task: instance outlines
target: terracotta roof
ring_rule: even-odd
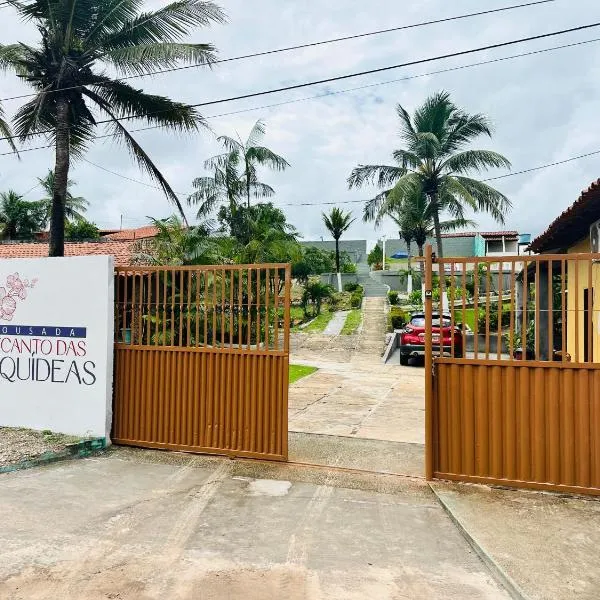
[[[155,237],[159,231],[155,226],[147,226],[134,229],[129,229],[103,235],[104,239],[117,240],[135,240]]]
[[[553,250],[561,250],[567,248],[588,235],[590,226],[595,221],[600,220],[600,179],[590,185],[590,187],[582,192],[577,200],[549,225],[545,232],[535,238],[529,247],[533,252],[541,253]]]
[[[65,243],[65,256],[113,255],[114,257],[116,266],[128,266],[132,264],[132,249],[133,245],[131,242],[115,241],[102,241],[100,242],[69,242]],[[23,258],[35,258],[48,256],[48,244],[36,242],[26,242],[22,243],[0,243],[0,259]]]

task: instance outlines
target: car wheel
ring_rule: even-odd
[[[407,366],[409,362],[409,355],[402,355],[401,353],[400,358],[400,365],[405,366]]]

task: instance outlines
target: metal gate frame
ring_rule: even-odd
[[[600,276],[600,255],[565,254],[561,255],[477,257],[436,259],[429,244],[425,253],[425,400],[426,478],[490,484],[573,493],[600,495],[600,363],[592,361],[599,342],[593,328],[594,317],[582,319],[583,299],[580,288],[593,289]],[[448,309],[453,327],[456,316],[465,306],[464,295],[458,311],[456,305],[455,264],[462,264],[463,290],[468,265],[487,264],[488,287],[480,308],[474,299],[474,318],[476,323],[481,307],[485,329],[481,345],[485,348],[470,356],[455,358],[454,344],[449,356],[443,356],[432,343],[433,277],[436,269],[445,275],[439,278],[441,295],[448,291]],[[502,289],[504,268],[499,268],[499,289],[496,299],[490,302],[489,279],[493,263],[510,264],[508,294]],[[506,335],[510,353],[502,352],[502,314],[506,298],[510,307],[510,327]],[[515,297],[519,297],[514,283],[519,276],[525,285],[523,308],[516,319]],[[520,318],[523,359],[515,359],[516,332],[515,324]],[[490,308],[495,301],[498,314],[497,330],[490,331]],[[530,312],[534,339],[530,351],[527,342]],[[531,303],[527,286],[528,272],[535,291]],[[553,292],[556,284],[561,307],[555,307]],[[592,303],[588,314],[600,318]],[[545,286],[541,284],[544,268],[548,274]],[[567,336],[567,313],[572,328]],[[555,353],[553,343],[561,345],[561,351]],[[555,333],[554,324],[560,324],[561,331]],[[515,264],[522,268],[517,278]],[[475,283],[475,300],[479,297]]]
[[[257,265],[219,265],[180,267],[125,267],[115,269],[115,382],[112,438],[115,444],[276,460],[288,460],[288,392],[291,268],[289,264],[261,264]]]

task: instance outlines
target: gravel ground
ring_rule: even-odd
[[[48,431],[43,432],[20,428],[12,428],[0,427],[0,466],[4,466],[36,457],[48,451],[58,451],[64,449],[67,444],[79,441],[79,438],[55,433]]]

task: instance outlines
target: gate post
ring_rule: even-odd
[[[432,338],[432,272],[433,268],[432,249],[431,244],[427,244],[425,251],[425,273],[424,296],[423,300],[425,316],[425,459],[426,463],[425,468],[426,480],[433,480],[434,464],[434,443],[433,436],[434,432],[433,407],[433,358],[432,353],[433,349]]]

